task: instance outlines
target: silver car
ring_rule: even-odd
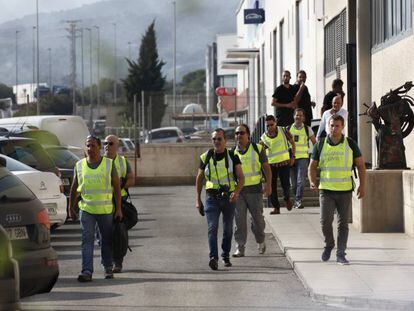
[[[159,128],[151,130],[148,134],[145,140],[145,143],[180,143],[184,142],[184,135],[182,131],[177,127],[162,127],[164,128]]]

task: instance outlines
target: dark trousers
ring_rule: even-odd
[[[268,205],[269,207],[280,208],[280,204],[278,199],[277,190],[277,183],[279,177],[282,186],[284,199],[286,201],[288,201],[290,197],[290,166],[286,166],[278,167],[271,165],[272,177],[272,193],[270,197],[268,199]]]

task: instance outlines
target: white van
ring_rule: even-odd
[[[64,115],[44,115],[40,116],[32,116],[8,118],[0,119],[0,127],[5,126],[9,131],[14,127],[17,129],[23,129],[30,128],[31,125],[39,129],[48,131],[56,135],[62,145],[73,146],[83,149],[86,137],[90,134],[85,122],[80,116]]]

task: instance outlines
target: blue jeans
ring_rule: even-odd
[[[308,164],[309,162],[308,158],[301,158],[303,159],[299,159],[295,160],[295,164],[293,168],[292,166],[291,173],[291,181],[293,186],[293,190],[295,195],[295,201],[297,202],[301,202],[302,200],[305,184],[306,176],[308,168]]]
[[[223,215],[223,227],[222,250],[221,258],[229,258],[229,254],[231,249],[231,244],[233,232],[233,222],[235,210],[235,204],[228,201],[228,199],[221,199],[214,195],[207,193],[206,196],[205,212],[207,220],[208,228],[208,240],[210,252],[208,257],[218,259],[218,244],[217,239],[220,213],[224,214]]]
[[[82,260],[82,268],[81,273],[86,274],[93,274],[93,257],[95,234],[95,225],[98,224],[99,230],[101,237],[101,262],[105,269],[112,269],[112,232],[113,214],[91,214],[82,210],[80,212],[80,220],[82,232],[82,242],[81,246]]]

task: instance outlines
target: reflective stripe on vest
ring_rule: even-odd
[[[78,183],[77,191],[82,195],[79,204],[80,209],[92,214],[111,214],[113,211],[113,205],[112,201],[113,193],[111,182],[112,160],[105,157],[103,157],[101,163],[97,168],[93,169],[88,166],[86,158],[79,160],[76,164],[76,168]]]
[[[302,129],[297,129],[293,123],[289,130],[289,131],[294,137],[295,135],[299,138],[297,142],[295,140],[295,158],[297,159],[308,158],[309,145],[308,144],[308,137],[306,133],[305,126],[307,125],[303,125]]]
[[[353,190],[352,170],[353,160],[353,152],[349,145],[346,137],[344,137],[344,141],[336,146],[332,146],[325,140],[320,156],[320,159],[318,165],[321,170],[320,175],[320,180],[319,189],[335,191],[346,191]]]
[[[259,156],[253,147],[251,142],[247,151],[242,155],[236,148],[235,152],[239,157],[241,161],[243,173],[245,177],[245,181],[244,186],[256,185],[261,183],[261,176],[262,178],[261,169],[261,165],[260,161]],[[261,145],[257,145],[260,154],[263,148]]]
[[[126,178],[127,172],[126,160],[124,156],[118,154],[114,160],[115,165],[119,178]],[[123,197],[127,195],[127,193],[125,189],[121,189],[121,196]]]
[[[290,160],[289,149],[287,139],[285,134],[283,128],[278,126],[278,133],[276,137],[270,138],[265,132],[261,137],[261,139],[268,148],[266,150],[266,154],[268,158],[269,164],[279,163],[285,161]]]
[[[219,189],[219,184],[224,185],[229,185],[229,179],[230,181],[230,191],[233,191],[235,189],[235,185],[233,169],[233,162],[229,154],[229,150],[227,150],[228,166],[228,176],[227,171],[225,164],[225,157],[221,160],[216,162],[217,172],[215,167],[213,158],[214,154],[210,159],[208,164],[205,163],[208,151],[202,154],[200,157],[203,163],[206,164],[204,172],[206,180],[206,189]]]

